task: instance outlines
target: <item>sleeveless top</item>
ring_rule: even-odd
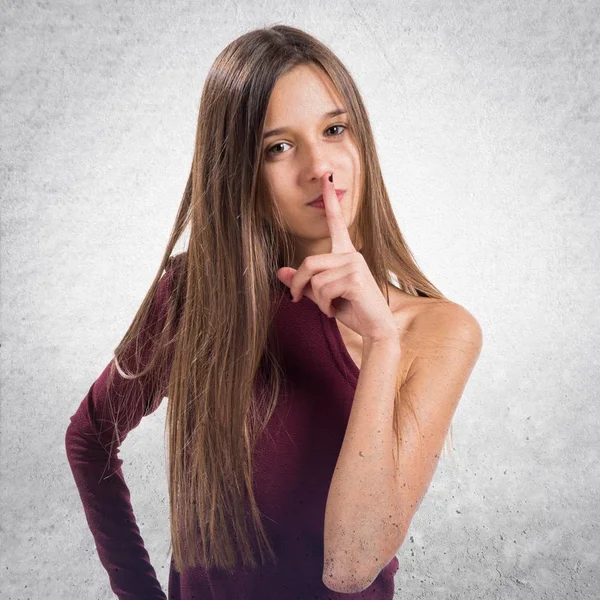
[[[254,492],[267,534],[277,558],[277,564],[258,565],[254,570],[239,568],[233,571],[195,567],[178,574],[171,559],[167,600],[308,600],[353,599],[392,600],[398,560],[395,556],[364,591],[350,594],[331,591],[322,581],[324,557],[324,519],[328,491],[344,436],[360,371],[347,351],[335,318],[329,318],[307,296],[293,304],[286,289],[277,300],[272,324],[278,359],[285,379],[275,412],[257,444],[254,455]],[[91,387],[70,421],[65,440],[68,459],[100,559],[108,574],[112,590],[121,600],[165,599],[136,524],[118,453],[119,445],[144,416],[157,409],[164,395],[164,385],[150,377],[127,381],[117,373],[109,391],[107,384],[109,364]],[[169,270],[159,283],[142,343],[161,327],[170,286]],[[128,407],[116,413],[120,443],[111,442],[114,431],[108,417],[115,418],[114,403],[116,397]],[[128,412],[130,421],[119,417]]]

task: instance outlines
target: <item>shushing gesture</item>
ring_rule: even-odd
[[[290,289],[293,303],[297,301],[304,295],[317,304],[321,311],[330,318],[334,317],[346,326],[362,336],[363,340],[375,341],[392,339],[397,340],[397,327],[393,315],[364,258],[353,245],[335,189],[333,174],[326,173],[321,177],[322,191],[327,223],[331,239],[331,253],[307,256],[297,270],[290,267],[280,268],[276,276]]]

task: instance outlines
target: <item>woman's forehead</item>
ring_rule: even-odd
[[[337,109],[345,109],[345,103],[326,74],[316,67],[307,65],[300,65],[281,76],[275,85],[269,101],[265,122],[265,132],[275,128],[285,128],[292,126],[292,122],[304,119],[320,119],[325,118],[326,114]]]

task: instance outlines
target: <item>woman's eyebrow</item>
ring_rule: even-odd
[[[277,128],[267,131],[263,136],[263,140],[269,137],[283,133],[289,129],[289,126],[285,126]],[[348,113],[346,109],[338,108],[326,113],[321,117],[324,119],[332,118],[339,115]]]

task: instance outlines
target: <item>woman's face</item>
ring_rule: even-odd
[[[346,190],[340,205],[353,242],[356,240],[353,227],[359,200],[360,165],[359,152],[347,114],[327,115],[330,111],[347,108],[327,77],[317,66],[312,64],[297,66],[279,78],[270,97],[263,134],[263,176],[295,242],[295,264],[289,266],[297,268],[307,256],[331,252],[331,241],[324,210],[307,205],[322,193],[321,180],[324,173],[333,172],[335,190]],[[282,128],[279,132],[269,135],[271,130]]]

